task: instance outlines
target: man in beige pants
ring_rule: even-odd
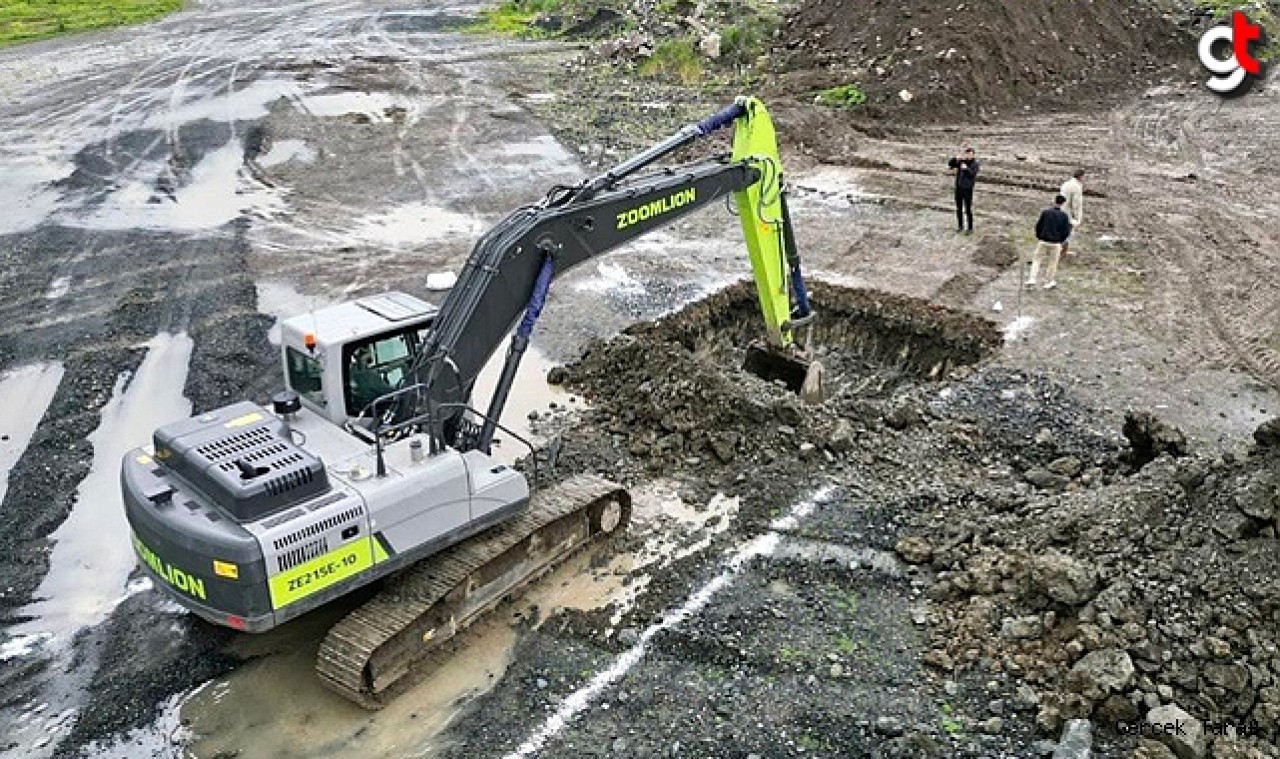
[[[1065,197],[1064,210],[1070,219],[1073,236],[1082,221],[1083,209],[1083,178],[1086,172],[1082,169],[1077,169],[1074,173],[1072,178],[1064,182],[1060,190],[1060,194]],[[1063,243],[1063,255],[1074,255],[1069,249],[1069,244]]]
[[[1035,229],[1038,242],[1033,257],[1029,278],[1027,282],[1027,286],[1035,286],[1042,262],[1047,257],[1047,263],[1043,288],[1047,290],[1056,287],[1056,273],[1063,244],[1071,235],[1071,224],[1070,217],[1062,208],[1067,198],[1060,194],[1055,197],[1054,206],[1043,210],[1038,220]]]

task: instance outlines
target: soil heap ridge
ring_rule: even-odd
[[[786,25],[777,54],[785,71],[781,90],[816,89],[855,83],[868,96],[864,109],[870,117],[888,112],[918,120],[959,122],[975,116],[986,119],[1054,109],[1081,110],[1174,78],[1186,79],[1196,46],[1190,30],[1201,23],[1199,15],[1177,15],[1152,3],[1115,0],[1064,3],[1051,0],[979,0],[952,4],[917,0],[805,0]]]

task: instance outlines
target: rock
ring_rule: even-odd
[[[1092,723],[1086,719],[1072,719],[1067,722],[1063,730],[1061,738],[1053,754],[1053,759],[1092,759]]]
[[[922,414],[920,409],[911,404],[903,404],[890,409],[884,416],[884,421],[886,425],[893,429],[901,431],[918,424],[922,421]]]
[[[1263,470],[1253,474],[1246,483],[1237,490],[1234,495],[1235,504],[1239,511],[1250,517],[1265,521],[1272,521],[1280,510],[1280,477],[1275,472]]]
[[[912,564],[924,564],[931,560],[933,553],[933,546],[928,540],[918,537],[907,537],[899,540],[895,546],[896,553],[906,562]]]
[[[945,671],[951,671],[956,667],[952,658],[946,651],[940,649],[931,649],[925,653],[922,658],[925,663],[938,669]]]
[[[618,642],[623,645],[628,647],[632,647],[639,643],[640,639],[640,633],[634,628],[628,627],[619,631],[618,636]]]
[[[921,733],[914,733],[886,740],[879,746],[875,755],[879,759],[941,759],[945,755],[942,748],[935,739],[928,735]]]
[[[1061,710],[1056,704],[1048,703],[1042,703],[1038,709],[1035,721],[1036,727],[1044,733],[1055,733],[1060,729],[1063,723],[1063,719]]]
[[[1031,686],[1024,683],[1016,689],[1014,697],[1014,708],[1020,711],[1027,711],[1035,709],[1039,705],[1040,699],[1039,694]]]
[[[1178,759],[1203,759],[1206,751],[1206,741],[1202,724],[1196,719],[1174,704],[1154,708],[1147,713],[1145,720],[1147,731],[1171,749]]]
[[[853,426],[848,420],[842,418],[837,420],[829,436],[828,443],[832,450],[843,453],[852,451],[856,445],[857,441]]]
[[[1242,693],[1248,686],[1250,677],[1248,668],[1238,664],[1228,664],[1210,663],[1205,665],[1202,670],[1206,680],[1215,685],[1237,694]]]
[[[1102,704],[1095,709],[1093,717],[1101,724],[1108,727],[1115,727],[1120,724],[1133,725],[1140,715],[1140,711],[1129,698],[1118,694],[1112,694]]]
[[[1029,483],[1042,490],[1060,490],[1066,487],[1069,482],[1068,478],[1054,473],[1044,468],[1035,467],[1027,470],[1023,475],[1024,479]]]
[[[1126,691],[1132,683],[1135,675],[1135,668],[1128,652],[1112,648],[1089,652],[1075,664],[1067,675],[1066,684],[1068,689],[1093,701],[1101,700],[1109,695]]]
[[[997,735],[1003,732],[1004,728],[1004,720],[998,716],[994,716],[980,723],[979,726],[980,731],[989,735]]]
[[[1253,436],[1256,444],[1261,448],[1280,448],[1280,417],[1277,417],[1261,424],[1254,431]]]
[[[700,53],[710,59],[718,59],[721,55],[721,51],[722,39],[720,33],[712,32],[705,35],[699,40],[698,47]]]
[[[1081,605],[1089,601],[1096,592],[1097,582],[1097,573],[1093,567],[1053,549],[1049,549],[1032,560],[1030,570],[1030,578],[1033,589],[1046,595],[1057,602],[1073,606]]]
[[[736,457],[736,451],[737,435],[733,433],[721,433],[712,437],[709,444],[715,457],[722,463],[731,463]]]
[[[1122,432],[1130,444],[1129,460],[1136,467],[1141,467],[1163,454],[1168,454],[1175,457],[1187,455],[1188,451],[1186,439],[1182,432],[1175,427],[1166,424],[1148,412],[1128,412],[1126,416]]]
[[[569,379],[569,371],[563,366],[555,366],[548,371],[546,378],[547,383],[551,385],[562,385]]]
[[[891,737],[897,737],[902,735],[905,731],[901,721],[896,718],[889,716],[882,716],[877,719],[875,725],[875,729],[877,733]]]
[[[1002,637],[1018,640],[1025,639],[1032,639],[1040,637],[1044,632],[1042,618],[1036,615],[1013,618],[1007,618],[1003,620],[1000,633]]]
[[[1130,759],[1177,759],[1177,755],[1173,753],[1173,751],[1163,744],[1153,740],[1142,739]]]
[[[536,687],[540,690],[545,690],[549,685],[548,681],[543,678],[537,678],[536,683]]]
[[[1083,464],[1080,459],[1074,456],[1063,456],[1049,463],[1047,469],[1054,474],[1069,478],[1073,478],[1079,475],[1083,469]]]

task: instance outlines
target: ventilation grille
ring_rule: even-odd
[[[279,440],[268,427],[258,426],[226,436],[200,446],[195,451],[212,462],[221,462],[227,459],[234,469],[234,460],[254,450]]]
[[[272,469],[285,469],[304,462],[303,456],[290,446],[278,441],[265,445],[259,445],[249,449],[241,455],[222,460],[218,465],[222,471],[238,473],[237,461],[243,460],[247,463],[256,465],[261,464]],[[203,453],[204,449],[213,446],[207,445],[198,449]]]
[[[359,518],[363,513],[363,506],[358,506],[342,513],[312,524],[293,533],[274,540],[275,551],[284,551],[297,544],[324,533],[338,526]]]
[[[283,571],[324,555],[328,549],[327,540],[324,536],[316,540],[298,546],[277,556],[278,570]]]
[[[298,469],[267,481],[264,486],[268,494],[274,496],[282,494],[297,487],[310,483],[313,479],[312,472],[308,469]]]

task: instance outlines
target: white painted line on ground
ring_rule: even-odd
[[[683,605],[666,613],[661,621],[647,628],[634,646],[618,656],[610,667],[600,672],[585,685],[565,698],[555,712],[545,721],[540,729],[503,759],[516,759],[531,756],[541,750],[547,742],[561,732],[605,690],[629,672],[646,654],[651,640],[660,632],[673,628],[703,609],[717,593],[730,586],[750,559],[769,556],[777,550],[782,538],[781,532],[793,530],[821,503],[829,497],[834,488],[826,486],[801,503],[795,505],[783,516],[770,523],[770,531],[738,546],[726,563],[723,571],[688,598]]]

